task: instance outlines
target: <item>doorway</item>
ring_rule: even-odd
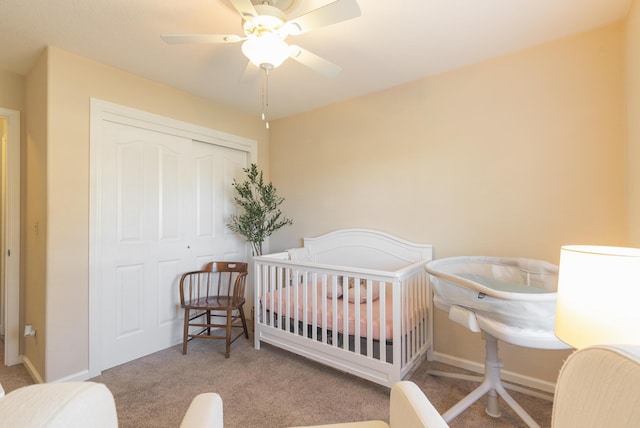
[[[0,108],[0,217],[0,334],[3,338],[4,344],[4,364],[9,366],[21,363],[19,353],[19,345],[20,337],[19,333],[20,249],[20,115],[18,111]]]

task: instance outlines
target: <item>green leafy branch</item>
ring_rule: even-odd
[[[231,231],[238,233],[245,237],[247,241],[251,243],[254,255],[262,255],[262,244],[267,237],[277,230],[287,225],[293,224],[292,220],[285,217],[278,207],[284,202],[284,198],[278,196],[272,183],[264,184],[262,171],[258,171],[257,164],[253,164],[248,168],[242,169],[247,175],[246,180],[240,183],[234,179],[232,184],[236,193],[233,201],[244,211],[238,215],[234,214],[230,216],[227,226]]]

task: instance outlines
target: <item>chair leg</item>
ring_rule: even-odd
[[[190,314],[189,313],[189,309],[185,309],[184,320],[183,342],[183,355],[187,353],[188,336],[189,326],[189,318]]]
[[[238,308],[239,312],[243,327],[245,336],[248,340],[249,336],[248,329],[243,307],[241,306]]]
[[[226,347],[225,358],[229,358],[230,356],[231,335],[232,333],[232,310],[227,310],[226,321]]]

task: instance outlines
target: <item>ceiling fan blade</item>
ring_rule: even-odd
[[[327,77],[332,78],[339,74],[342,70],[342,68],[317,55],[295,45],[290,45],[290,57],[298,62]]]
[[[205,34],[176,34],[174,35],[161,35],[162,40],[169,44],[201,43],[235,43],[246,39],[247,38],[236,35],[227,35]]]
[[[356,0],[337,0],[319,8],[311,11],[301,16],[288,21],[285,26],[290,34],[294,35],[303,33],[314,29],[344,21],[358,17],[362,14]]]
[[[250,18],[255,18],[259,15],[255,8],[253,4],[250,0],[230,0],[230,1],[234,8],[238,11],[242,18],[246,20]]]

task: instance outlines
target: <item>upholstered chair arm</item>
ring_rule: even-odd
[[[449,426],[428,399],[415,383],[408,381],[402,381],[395,384],[392,388],[390,402],[390,428],[446,428]]]
[[[194,398],[189,407],[181,423],[180,428],[223,428],[223,403],[221,397],[215,393],[201,393]]]

